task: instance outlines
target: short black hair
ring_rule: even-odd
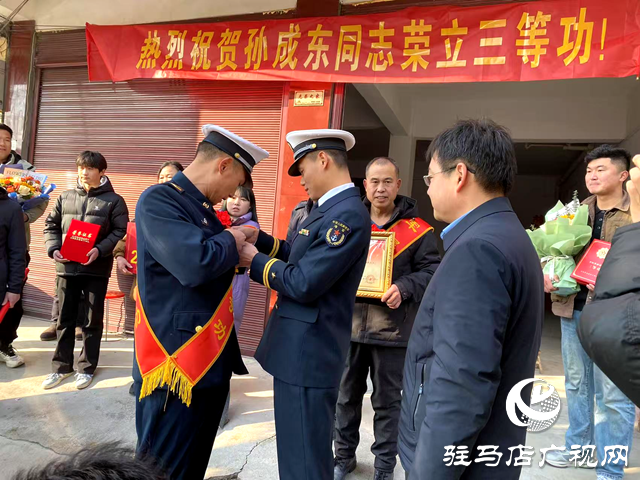
[[[87,151],[82,152],[77,158],[76,163],[77,167],[97,168],[100,171],[105,171],[107,168],[107,162],[104,156],[100,153],[96,151]]]
[[[198,145],[196,153],[196,156],[201,156],[208,160],[212,160],[224,155],[228,155],[218,148],[212,144],[205,141],[201,141]]]
[[[630,169],[632,155],[627,150],[609,145],[605,144],[596,148],[587,154],[585,158],[585,164],[587,165],[593,161],[599,159],[608,158],[621,169],[620,172]]]
[[[168,480],[169,478],[160,468],[148,459],[135,457],[132,449],[126,448],[117,443],[106,443],[86,448],[73,455],[51,463],[42,468],[33,468],[27,471],[23,470],[14,476],[12,480],[84,480],[88,479],[95,480]]]
[[[3,123],[0,123],[0,130],[2,130],[7,131],[10,135],[12,139],[13,136],[13,130],[7,125]]]
[[[517,165],[513,141],[507,130],[490,119],[471,119],[458,121],[455,125],[439,134],[431,143],[426,154],[427,163],[436,156],[442,171],[455,168],[458,163],[462,162],[466,164],[470,171],[473,171],[479,184],[485,191],[507,195],[513,187],[517,173]]]
[[[173,166],[176,170],[180,171],[184,171],[184,168],[179,162],[175,161],[165,161],[160,167],[158,171],[157,176],[159,178],[161,173],[163,169],[169,166]]]
[[[252,213],[252,218],[250,219],[259,224],[257,213],[257,206],[254,192],[253,192],[252,188],[245,186],[238,186],[234,194],[248,199],[250,203],[250,213]],[[228,211],[227,206],[227,199],[224,199],[221,207],[221,211]]]
[[[342,168],[340,169],[348,168],[347,159],[348,161],[347,153],[346,151],[331,149],[326,150],[320,150],[310,153],[306,156],[313,155],[313,161],[317,160],[318,154],[322,151],[326,154],[332,158],[337,167]]]
[[[368,177],[369,168],[376,164],[382,164],[387,163],[393,165],[395,169],[396,177],[399,178],[400,176],[400,170],[395,160],[389,157],[376,157],[367,164],[365,171],[365,176]]]

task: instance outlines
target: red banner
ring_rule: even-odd
[[[622,77],[640,74],[640,3],[636,0],[561,0],[466,8],[462,7],[411,8],[397,12],[362,16],[343,16],[257,22],[230,22],[199,24],[118,26],[86,25],[89,77],[93,81],[120,81],[137,78],[178,78],[244,80],[298,80],[365,83],[411,83],[539,80],[598,77]]]

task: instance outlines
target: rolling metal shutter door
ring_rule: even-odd
[[[260,224],[265,231],[272,232],[273,224],[284,84],[274,82],[230,82],[163,80],[145,80],[117,83],[88,83],[86,67],[42,69],[36,138],[33,160],[38,172],[45,173],[58,187],[53,195],[51,205],[62,191],[76,187],[75,157],[82,151],[88,149],[100,151],[108,161],[107,173],[116,191],[125,198],[133,219],[137,200],[142,191],[155,182],[158,166],[166,160],[176,160],[187,166],[193,158],[196,145],[202,138],[200,126],[209,122],[221,125],[256,143],[270,152],[270,158],[260,163],[253,173]],[[32,259],[30,278],[25,294],[25,309],[31,314],[47,317],[50,312],[55,279],[53,262],[46,255],[41,222],[33,226],[31,251]],[[242,327],[239,336],[243,354],[253,354],[264,329],[268,291],[262,286],[251,282],[250,294]],[[118,274],[114,267],[109,288],[129,293],[132,279]],[[112,324],[121,317],[122,300],[110,301],[110,320]],[[127,331],[133,329],[134,303],[127,297],[125,303]]]

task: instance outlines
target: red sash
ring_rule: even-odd
[[[137,288],[134,293],[136,304],[134,335],[136,359],[143,381],[139,400],[149,395],[156,389],[168,384],[171,391],[178,394],[183,403],[190,407],[193,388],[215,363],[228,341],[233,325],[232,287],[230,287],[213,315],[205,325],[196,328],[196,333],[173,354],[169,355],[152,330],[143,308]]]
[[[432,226],[422,219],[418,217],[408,219],[404,219],[400,220],[387,229],[386,231],[395,233],[395,240],[394,259],[403,252],[428,232],[434,230]],[[374,227],[372,231],[380,230]]]

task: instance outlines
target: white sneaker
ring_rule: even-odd
[[[42,383],[42,387],[45,389],[50,389],[55,387],[61,383],[65,379],[72,375],[75,372],[71,372],[62,374],[58,373],[52,373],[48,375]]]
[[[75,385],[77,389],[81,390],[86,388],[92,383],[93,375],[90,374],[78,373],[76,375],[76,381]]]
[[[566,468],[571,465],[569,461],[570,456],[566,452],[556,451],[551,451],[546,453],[545,459],[546,463],[554,467],[561,468]]]
[[[0,362],[5,362],[8,368],[15,368],[24,365],[24,361],[22,357],[18,355],[12,345],[7,346],[9,347],[4,347],[0,348]]]

